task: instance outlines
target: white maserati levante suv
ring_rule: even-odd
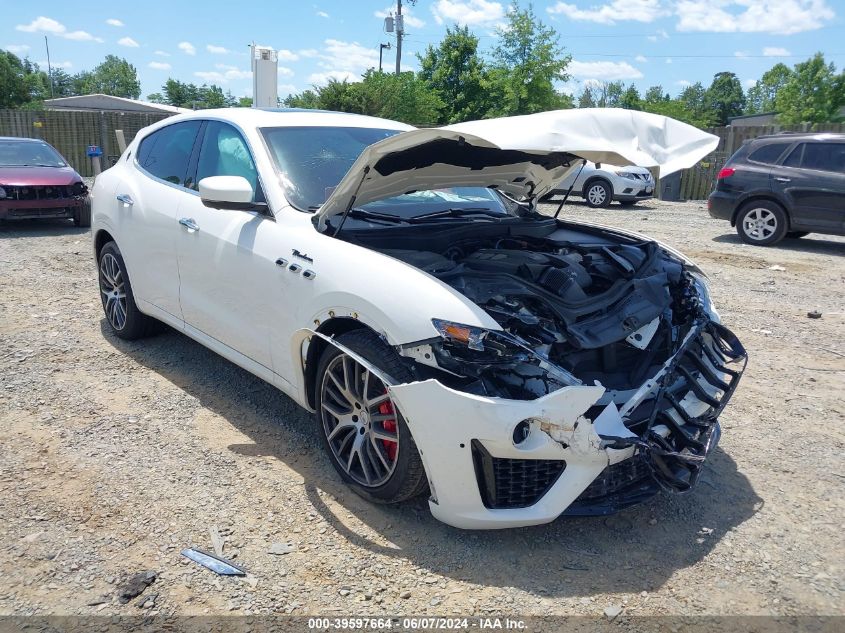
[[[564,222],[538,212],[537,201],[585,160],[658,167],[665,173],[690,165],[713,149],[716,138],[665,117],[621,110],[577,110],[467,123],[427,131],[371,117],[315,111],[231,109],[177,115],[142,130],[113,167],[98,177],[93,190],[93,237],[104,314],[116,337],[136,340],[166,323],[282,390],[313,414],[325,448],[341,478],[357,492],[376,502],[397,502],[426,493],[434,516],[462,528],[500,528],[549,522],[562,514],[608,514],[662,491],[690,491],[719,436],[718,416],[735,389],[745,363],[745,351],[711,307],[706,276],[683,255],[649,238],[599,226]]]

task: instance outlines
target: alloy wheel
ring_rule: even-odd
[[[744,216],[743,221],[743,229],[745,233],[750,239],[761,241],[767,239],[777,231],[778,227],[778,221],[776,215],[768,209],[762,207],[753,209]]]
[[[587,195],[588,199],[591,203],[595,205],[599,205],[603,204],[606,198],[606,193],[605,189],[602,185],[596,184],[589,188]]]
[[[103,299],[104,311],[109,322],[115,330],[122,330],[126,326],[127,310],[126,302],[125,281],[120,265],[115,256],[110,253],[105,253],[101,259],[99,268],[100,274],[100,289]]]
[[[367,369],[348,355],[342,353],[330,361],[323,375],[321,386],[321,415],[323,430],[336,461],[347,475],[360,485],[371,488],[380,486],[389,480],[397,464],[399,445],[397,415],[384,383]]]

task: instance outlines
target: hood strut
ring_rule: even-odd
[[[361,177],[353,195],[351,197],[349,203],[343,213],[340,221],[338,227],[333,234],[335,238],[339,233],[349,213],[354,206],[358,193],[365,179],[371,168],[368,164],[364,169]]]
[[[557,219],[562,209],[566,203],[575,185],[580,174],[587,162],[587,160],[583,158],[581,166],[567,191],[554,216],[555,219]]]

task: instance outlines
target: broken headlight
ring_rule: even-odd
[[[484,351],[484,346],[483,342],[489,331],[481,328],[456,323],[439,319],[432,319],[432,323],[443,339],[451,342],[465,345],[470,349],[477,351]]]
[[[702,308],[712,321],[720,323],[720,317],[711,300],[709,279],[702,273],[696,272],[691,272],[690,274],[694,281],[695,287],[698,293]]]

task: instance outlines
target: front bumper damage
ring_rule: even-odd
[[[651,497],[661,489],[679,493],[688,492],[697,481],[706,458],[719,439],[718,416],[733,393],[746,364],[746,352],[731,331],[705,318],[693,326],[675,354],[625,402],[619,403],[601,385],[567,386],[534,400],[515,400],[475,395],[454,390],[433,379],[403,384],[387,384],[418,446],[431,485],[430,511],[441,521],[460,528],[475,529],[505,528],[546,523],[563,514],[608,514]]]

